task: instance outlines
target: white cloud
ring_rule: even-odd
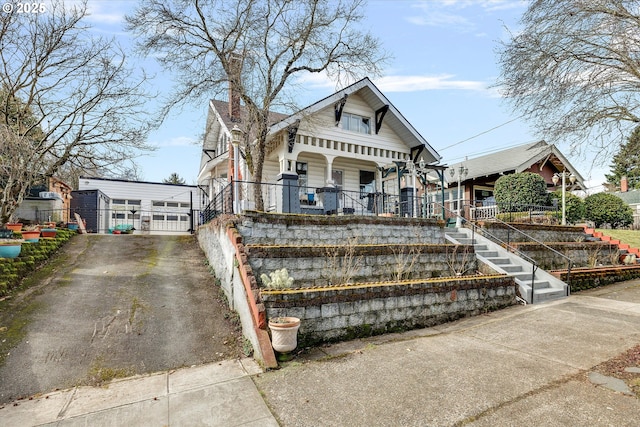
[[[485,82],[468,80],[456,80],[452,74],[443,74],[432,76],[387,76],[373,81],[376,85],[383,93],[390,92],[408,92],[434,90],[462,90],[483,91],[487,90],[487,85]]]
[[[454,14],[437,11],[430,11],[421,15],[406,18],[411,23],[422,26],[447,27],[455,26],[459,29],[464,28],[470,28],[474,25],[463,16]]]
[[[487,92],[491,97],[496,96],[495,90],[489,89],[489,83],[483,81],[465,80],[457,80],[453,74],[441,74],[439,75],[411,75],[407,76],[399,75],[391,75],[380,78],[373,79],[374,84],[384,93],[403,92],[410,92],[434,90],[466,90]],[[309,74],[298,79],[297,83],[302,85],[309,90],[315,90],[324,89],[337,90],[335,82],[330,79],[324,74]]]
[[[415,16],[407,17],[407,21],[413,24],[422,26],[443,27],[452,28],[458,31],[467,32],[474,31],[477,26],[473,19],[484,13],[520,8],[526,8],[528,0],[428,0],[416,2],[412,6],[413,9],[418,11]]]
[[[124,16],[127,9],[130,9],[131,3],[114,1],[110,2],[94,1],[87,4],[89,15],[86,19],[92,22],[109,25],[119,25],[124,23]]]

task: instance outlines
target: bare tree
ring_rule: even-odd
[[[27,137],[19,135],[15,130],[9,127],[5,123],[0,123],[0,225],[9,221],[10,214],[18,207],[27,193],[29,184],[34,182],[38,177],[36,171],[32,168],[33,162],[33,141]]]
[[[587,147],[595,148],[602,154],[608,154],[615,150],[640,120],[640,0],[537,0],[532,2],[520,21],[522,28],[500,47],[498,62],[501,68],[499,83],[510,102],[548,140],[567,139],[576,151],[582,151]]]
[[[144,89],[145,75],[138,76],[127,66],[124,53],[113,41],[93,36],[85,22],[87,15],[86,2],[65,5],[62,0],[55,0],[45,4],[46,10],[41,13],[4,13],[0,15],[0,123],[2,127],[2,152],[0,223],[8,222],[34,180],[55,175],[62,167],[109,168],[118,167],[138,154],[140,149],[148,149],[144,141],[149,127],[146,120],[144,105],[146,98]]]
[[[295,76],[325,72],[339,83],[369,74],[378,75],[386,57],[381,51],[379,41],[358,27],[365,4],[363,0],[173,0],[150,0],[139,6],[133,15],[127,17],[129,29],[140,37],[139,49],[145,54],[154,55],[165,69],[176,73],[177,84],[167,102],[163,114],[167,114],[172,107],[190,102],[205,102],[211,97],[221,93],[229,84],[239,95],[245,107],[247,120],[240,125],[249,137],[245,143],[248,164],[254,181],[261,182],[269,125],[269,112],[282,107],[292,107],[285,102],[286,89],[295,83]],[[261,191],[257,190],[256,195],[256,207],[260,210],[264,209]],[[238,60],[242,61],[238,72]]]

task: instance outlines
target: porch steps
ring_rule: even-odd
[[[529,262],[510,252],[486,238],[477,234],[472,237],[471,230],[462,228],[446,231],[445,236],[449,242],[461,244],[473,244],[478,260],[485,263],[495,270],[513,277],[519,287],[520,294],[527,303],[539,303],[567,297],[568,293],[568,285],[540,268],[538,268],[533,275],[533,266]]]

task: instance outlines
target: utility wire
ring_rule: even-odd
[[[443,148],[437,150],[440,152],[458,145],[485,134],[504,126],[519,119],[524,116],[520,116],[513,119],[499,125],[487,130],[468,138]]]
[[[451,158],[447,158],[449,162],[456,160],[471,157],[473,158],[502,151],[513,148],[540,141],[536,139],[535,140],[531,140],[523,142],[519,142],[508,145],[504,145],[497,147],[492,147],[485,150],[469,153],[459,156]]]

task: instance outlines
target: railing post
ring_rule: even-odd
[[[531,289],[531,304],[535,303],[534,302],[535,282],[535,274],[537,266],[534,264],[532,264],[532,270]]]
[[[569,258],[568,265],[567,274],[566,278],[567,288],[567,296],[571,295],[570,294],[570,277],[572,264],[572,260],[570,259]]]

